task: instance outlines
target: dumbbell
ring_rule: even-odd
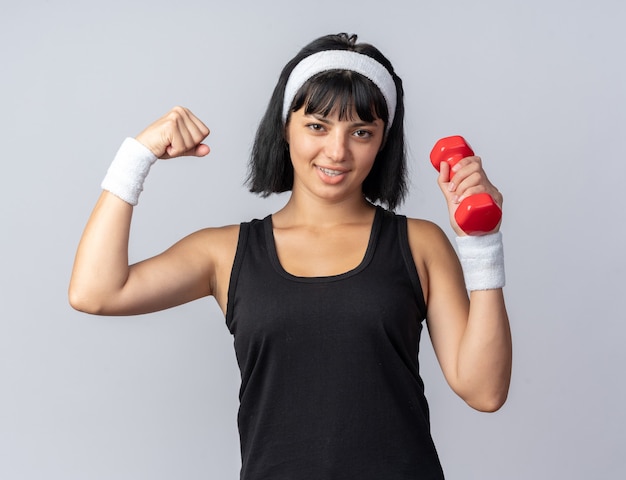
[[[469,235],[478,235],[490,232],[496,227],[502,217],[502,211],[489,194],[485,193],[478,193],[465,198],[459,205],[455,213],[455,220],[460,228]],[[474,152],[462,136],[451,136],[440,139],[435,145],[430,155],[431,164],[439,171],[441,162],[445,161],[450,167],[450,180],[453,176],[452,167],[462,159],[469,156],[473,156]]]

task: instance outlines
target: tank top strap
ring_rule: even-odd
[[[393,213],[377,205],[377,211],[372,228],[371,236],[365,257],[359,266],[353,270],[344,274],[332,277],[316,278],[301,278],[300,281],[313,283],[348,277],[362,270],[376,257],[378,261],[385,262],[391,261],[396,258],[403,262],[408,277],[412,285],[419,308],[425,317],[427,308],[417,270],[408,241],[407,220],[406,216]],[[258,258],[263,257],[262,262],[272,266],[272,270],[281,273],[282,269],[276,266],[277,259],[271,234],[271,215],[264,218],[241,223],[237,247],[229,284],[226,324],[231,329],[235,298],[235,293],[242,265],[248,252]],[[249,252],[248,244],[255,247],[260,252]],[[295,278],[286,273],[281,275]]]
[[[227,299],[226,324],[231,332],[233,333],[231,328],[233,315],[236,286],[244,259],[247,248],[248,241],[251,224],[259,220],[252,220],[254,221],[240,223],[240,227],[237,246],[234,260],[229,281],[229,285]]]
[[[380,233],[375,255],[375,260],[377,264],[392,264],[401,266],[412,287],[418,307],[424,319],[426,315],[426,304],[423,293],[416,266],[413,257],[408,238],[408,226],[407,217],[378,207],[382,211]]]

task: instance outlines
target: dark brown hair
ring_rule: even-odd
[[[281,73],[264,116],[259,125],[251,154],[247,184],[252,192],[265,196],[291,190],[293,185],[293,170],[285,135],[285,125],[282,119],[283,101],[286,83],[292,71],[301,60],[315,53],[328,50],[348,50],[370,56],[380,63],[390,72],[396,86],[397,102],[393,123],[386,134],[384,143],[376,158],[372,169],[363,184],[363,192],[368,201],[382,203],[393,211],[402,201],[406,193],[406,159],[403,124],[404,110],[402,81],[395,73],[392,65],[382,53],[370,44],[356,42],[357,36],[342,33],[318,38],[302,49],[293,59],[288,62]],[[347,70],[331,70],[315,75],[306,82],[296,94],[289,110],[289,114],[305,106],[306,114],[317,113],[327,115],[336,107],[341,118],[348,118],[354,111],[362,120],[369,121],[379,118],[387,125],[389,114],[385,100],[379,89],[367,78],[355,72]]]

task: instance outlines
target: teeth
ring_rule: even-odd
[[[342,172],[334,170],[327,169],[325,168],[319,167],[321,171],[325,174],[329,176],[337,176],[341,174],[342,174]]]

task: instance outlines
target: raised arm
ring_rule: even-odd
[[[503,282],[502,245],[498,227],[487,235],[476,237],[467,237],[454,221],[454,214],[459,203],[467,196],[483,192],[490,193],[498,205],[502,206],[502,195],[487,179],[479,157],[467,157],[457,164],[454,177],[455,183],[449,182],[449,166],[442,163],[438,181],[448,204],[451,222],[456,234],[463,267],[450,243],[438,227],[412,222],[409,231],[414,257],[420,258],[425,280],[428,309],[427,322],[434,349],[447,381],[454,391],[475,409],[482,411],[495,411],[503,405],[507,397],[510,382],[512,361],[512,345],[509,323],[502,290]]]
[[[126,139],[103,181],[103,191],[88,221],[78,247],[69,287],[69,301],[73,308],[89,313],[105,315],[129,315],[156,311],[216,293],[218,268],[236,233],[233,228],[201,230],[185,238],[160,255],[133,265],[128,263],[128,246],[132,214],[145,177],[151,165],[157,158],[166,159],[188,155],[203,156],[209,154],[209,147],[201,142],[209,135],[209,129],[192,113],[183,107],[176,107],[147,128],[134,139]]]

